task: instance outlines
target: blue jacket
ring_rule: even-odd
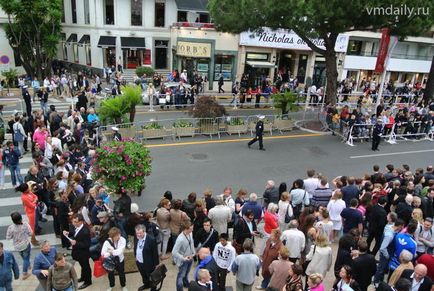
[[[50,266],[54,264],[55,258],[57,251],[55,247],[51,247],[47,255],[43,254],[42,251],[37,254],[34,260],[33,268],[31,273],[37,277],[39,277],[41,273],[41,270],[48,270]]]
[[[262,206],[256,201],[248,201],[244,203],[244,204],[241,212],[243,216],[249,208],[250,209],[252,210],[254,214],[254,218],[257,220],[261,219],[262,215]]]
[[[3,287],[8,283],[12,281],[12,272],[14,273],[14,277],[16,280],[19,279],[19,268],[14,256],[11,252],[5,251],[3,251],[3,264],[0,264],[0,287]]]
[[[417,244],[413,237],[410,234],[406,233],[400,233],[396,235],[395,240],[395,249],[394,254],[390,261],[389,265],[390,269],[394,270],[400,265],[399,258],[399,257],[401,253],[404,249],[408,251],[412,254],[414,259],[416,256],[416,252]]]
[[[3,163],[8,167],[15,166],[19,164],[19,158],[21,155],[20,151],[16,148],[12,151],[9,150],[9,148],[6,148],[3,152]]]

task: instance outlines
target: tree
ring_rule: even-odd
[[[62,0],[0,0],[0,6],[8,16],[8,24],[5,30],[9,43],[20,60],[27,74],[33,78],[36,77],[41,80],[46,76],[50,75],[51,67],[51,63],[57,52],[57,45],[60,39],[62,10]]]
[[[225,0],[210,0],[208,6],[211,16],[218,30],[233,33],[238,33],[249,30],[259,32],[264,26],[273,29],[291,29],[300,36],[313,51],[324,56],[326,60],[326,75],[327,79],[326,94],[326,101],[336,104],[338,73],[337,68],[337,56],[334,48],[339,34],[351,31],[360,30],[377,31],[382,28],[389,28],[392,34],[404,39],[408,35],[417,36],[429,30],[434,22],[431,13],[434,9],[434,2],[422,0],[385,0],[381,1],[367,0],[352,1],[347,0]],[[311,39],[320,38],[324,40],[324,49],[316,45]],[[412,15],[405,14],[402,7],[413,8]],[[390,14],[386,9],[396,9]],[[424,7],[423,11],[417,10]]]
[[[128,122],[126,115],[129,111],[129,107],[126,99],[121,96],[117,96],[119,97],[112,98],[102,101],[99,111],[99,115],[101,120],[104,124],[120,124],[124,122]]]
[[[119,98],[123,98],[125,99],[127,104],[128,104],[128,108],[130,113],[130,118],[129,120],[131,123],[134,122],[135,115],[136,111],[136,106],[142,102],[141,97],[141,95],[142,91],[140,86],[130,85],[128,85],[121,88],[122,94],[123,95]],[[150,96],[150,97],[152,101],[152,96]]]
[[[297,94],[293,92],[286,92],[282,93],[278,93],[271,95],[272,102],[274,107],[281,110],[281,114],[282,116],[288,114],[288,112],[297,111],[300,107],[296,104],[297,100]]]

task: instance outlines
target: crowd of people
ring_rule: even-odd
[[[132,249],[137,268],[141,275],[143,284],[139,289],[157,290],[149,275],[162,263],[172,262],[178,269],[176,280],[176,290],[225,290],[227,273],[235,274],[236,290],[251,290],[258,276],[262,279],[256,290],[366,290],[372,284],[379,290],[431,290],[434,266],[433,248],[434,182],[433,167],[411,169],[407,164],[399,168],[390,164],[383,170],[377,165],[363,177],[340,176],[332,180],[309,169],[305,179],[296,179],[289,188],[284,182],[277,186],[273,180],[267,181],[260,203],[258,195],[241,188],[234,197],[232,187],[225,187],[221,195],[213,195],[212,190],[205,190],[202,198],[192,191],[185,200],[175,199],[170,191],[166,191],[158,206],[152,211],[142,212],[126,193],[117,196],[112,203],[105,187],[90,177],[94,148],[83,149],[74,144],[69,148],[60,139],[59,146],[63,153],[54,154],[49,158],[36,147],[33,154],[35,164],[22,181],[18,180],[16,191],[20,192],[28,222],[24,221],[19,211],[11,213],[12,224],[7,231],[6,239],[12,239],[15,250],[23,258],[22,280],[34,274],[46,290],[74,290],[69,288],[85,289],[92,285],[90,261],[110,260],[114,267],[108,271],[108,291],[115,286],[114,271],[118,273],[122,290],[126,290],[125,265],[128,250]],[[12,275],[19,279],[19,271],[14,255],[0,244],[0,286],[12,291]],[[38,241],[37,236],[47,215],[53,216],[52,226],[56,236],[61,238],[61,248],[52,246],[46,241]],[[63,257],[70,252],[73,259],[81,265],[81,275],[77,275],[73,266]],[[330,271],[336,278],[333,286],[325,286],[323,280]],[[39,245],[40,249],[31,266],[30,259],[31,245]],[[9,144],[8,152],[2,152],[7,161],[15,150],[13,144]],[[334,257],[331,245],[335,241],[338,245],[337,253]]]

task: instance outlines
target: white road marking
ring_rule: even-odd
[[[434,152],[434,149],[430,149],[432,150],[424,150],[412,151],[396,152],[392,153],[376,154],[366,155],[354,156],[350,156],[351,159],[363,158],[376,157],[386,156],[397,155],[410,154],[421,153],[430,152]]]

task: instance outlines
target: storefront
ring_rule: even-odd
[[[98,47],[103,49],[103,66],[106,67],[115,67],[116,65],[116,37],[112,36],[100,36],[98,43]]]
[[[145,44],[145,38],[133,37],[121,37],[121,46],[123,58],[123,67],[126,69],[134,69],[139,66],[144,65],[150,65],[150,52],[151,51],[147,52]]]
[[[300,84],[305,84],[309,77],[314,84],[321,86],[325,84],[325,58],[313,52],[309,47],[298,35],[291,31],[283,30],[273,31],[269,29],[265,29],[262,33],[244,32],[240,34],[240,47],[239,65],[238,69],[245,74],[249,74],[250,85],[257,85],[260,79],[268,78],[274,81],[279,75],[284,82],[288,82],[291,78],[297,78]],[[348,41],[349,37],[345,35],[339,35],[335,47],[335,52],[345,52],[348,45]],[[324,49],[323,40],[317,39],[311,40],[320,47]]]

